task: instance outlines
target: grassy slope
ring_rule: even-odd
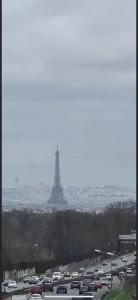
[[[132,295],[135,295],[136,293],[136,285],[131,285],[133,286],[130,286],[124,290],[119,292],[120,291],[113,291],[113,292],[108,294],[104,299],[105,300],[132,300]]]

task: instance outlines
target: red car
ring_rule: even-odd
[[[94,283],[96,284],[97,288],[102,288],[102,283],[99,281],[95,281]]]
[[[32,295],[33,294],[38,294],[42,295],[42,287],[37,286],[33,286],[30,291]]]

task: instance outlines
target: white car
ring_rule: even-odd
[[[74,272],[70,275],[74,278],[79,277],[79,273],[78,272]]]
[[[63,278],[63,274],[62,276],[61,272],[54,272],[53,275],[52,279],[55,280],[61,280]]]
[[[112,278],[111,273],[107,273],[106,276],[107,281],[108,280],[112,280]]]
[[[135,250],[133,254],[134,254],[135,257],[136,255],[136,251]]]
[[[42,299],[42,298],[40,294],[33,294],[30,299],[35,299],[38,300],[36,299],[40,300]]]
[[[103,269],[101,268],[99,268],[97,274],[99,275],[103,275],[105,273]]]
[[[8,288],[17,288],[17,284],[16,281],[9,281],[8,284]]]
[[[121,258],[122,262],[127,262],[128,261],[127,257],[124,256]]]
[[[127,267],[129,268],[126,269],[126,273],[133,273],[133,272],[132,268]]]
[[[38,282],[39,281],[39,277],[35,275],[31,276],[31,278],[36,280]]]

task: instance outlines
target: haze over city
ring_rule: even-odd
[[[136,21],[135,14],[135,1],[123,0],[88,1],[74,0],[66,1],[66,7],[63,0],[54,1],[15,0],[11,1],[3,1],[3,187],[15,186],[14,180],[17,175],[21,184],[38,184],[42,182],[51,186],[54,178],[54,154],[58,143],[60,152],[61,174],[61,184],[66,185],[97,185],[112,184],[126,186],[135,186],[135,84],[135,25]]]

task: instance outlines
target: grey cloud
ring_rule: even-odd
[[[45,178],[50,184],[53,169],[55,145],[60,143],[63,171],[63,183],[85,184],[90,183],[91,179],[98,184],[105,180],[114,183],[119,181],[123,184],[132,184],[135,179],[135,81],[136,74],[135,65],[136,60],[135,49],[135,1],[127,0],[123,1],[105,0],[103,5],[102,0],[93,1],[72,0],[68,1],[54,0],[22,0],[5,0],[3,4],[3,142],[3,160],[4,182],[11,182],[13,174],[18,175],[24,180],[31,180],[36,182]],[[72,165],[74,169],[72,176]],[[37,169],[37,174],[33,175]]]

